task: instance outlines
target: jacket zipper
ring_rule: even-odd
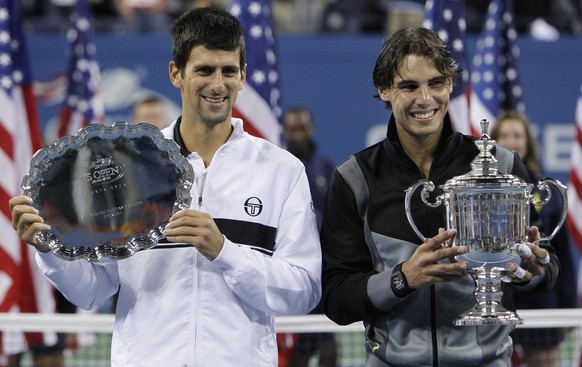
[[[206,180],[207,176],[208,169],[207,169],[202,173],[198,186],[198,195],[197,202],[198,210],[202,212],[203,200],[203,194]]]
[[[434,283],[431,287],[431,328],[432,340],[433,362],[432,367],[438,367],[439,365],[438,360],[439,362],[438,347],[437,339],[436,320],[436,312],[435,305],[436,291]]]
[[[430,312],[431,316],[432,356],[433,354],[433,367],[439,367],[438,338],[436,317],[436,287],[433,283],[431,286],[431,303],[430,301],[431,308]],[[432,171],[434,166],[437,159],[437,155],[435,153],[432,160],[427,179],[430,180]],[[427,218],[430,218],[428,215],[429,207],[424,207],[427,211]],[[428,228],[431,227],[429,219]]]

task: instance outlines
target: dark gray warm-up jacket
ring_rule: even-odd
[[[395,120],[390,120],[387,139],[360,152],[344,161],[336,170],[329,189],[321,233],[324,266],[323,275],[323,304],[326,315],[340,325],[363,320],[366,328],[367,359],[366,366],[439,366],[443,367],[464,366],[508,366],[513,347],[509,334],[514,326],[453,326],[453,320],[474,306],[474,282],[470,276],[458,282],[440,283],[419,289],[404,298],[397,297],[390,288],[390,278],[393,268],[410,257],[421,242],[409,224],[405,212],[405,190],[420,179],[430,179],[437,187],[453,177],[465,174],[470,171],[470,163],[478,152],[472,137],[453,132],[447,115],[444,131],[434,157],[429,176],[425,177],[400,146],[396,133]],[[437,234],[439,227],[445,227],[444,205],[434,208],[427,207],[420,199],[420,189],[411,199],[412,215],[420,231],[428,238]],[[524,286],[509,285],[504,293],[504,306],[514,310],[512,299],[514,292],[540,293],[552,287],[559,272],[559,264],[552,248],[548,248],[552,256],[543,276],[538,276]],[[498,158],[503,154],[500,170],[520,177],[527,181],[527,172],[518,155],[499,146],[492,151]],[[503,171],[503,165],[511,171]]]

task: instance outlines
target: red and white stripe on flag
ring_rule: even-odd
[[[245,131],[253,135],[266,139],[275,144],[280,145],[281,135],[281,129],[278,119],[281,114],[279,103],[280,94],[276,52],[271,9],[269,0],[233,0],[229,11],[240,21],[245,33],[246,43],[247,69],[246,82],[240,93],[233,109],[233,116],[243,118]]]
[[[250,134],[256,136],[261,137],[275,144],[280,144],[280,134],[281,132],[277,118],[270,106],[257,94],[253,87],[247,84],[239,94],[237,101],[233,109],[233,117],[242,118],[245,122],[244,126],[246,131]]]
[[[0,54],[2,58],[0,65],[0,164],[2,171],[0,178],[0,260],[0,312],[33,312],[50,313],[54,312],[55,306],[52,287],[39,271],[34,262],[34,248],[21,242],[12,226],[11,214],[8,204],[9,198],[22,193],[21,184],[23,176],[28,172],[32,154],[41,147],[39,123],[32,88],[32,82],[25,40],[22,31],[20,0],[0,0],[0,34]],[[21,352],[36,344],[52,344],[56,342],[56,335],[52,333],[41,334],[37,333],[5,332],[0,335],[0,354],[7,355]]]
[[[575,120],[575,138],[572,145],[571,154],[571,168],[568,187],[568,210],[567,223],[570,234],[579,252],[582,253],[582,86],[577,104]]]

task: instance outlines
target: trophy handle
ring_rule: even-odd
[[[435,185],[430,181],[426,179],[418,181],[407,189],[405,191],[405,210],[407,218],[412,228],[417,235],[423,242],[427,242],[427,238],[423,235],[415,224],[410,210],[410,203],[413,193],[417,190],[419,186],[423,186],[423,190],[421,192],[421,198],[424,204],[430,207],[434,208],[438,207],[442,202],[444,197],[445,196],[441,195],[436,198],[435,203],[431,203],[427,201],[430,192],[434,191]]]
[[[566,218],[567,214],[568,205],[567,196],[567,187],[557,180],[550,178],[545,178],[538,182],[536,187],[540,190],[546,191],[547,194],[546,197],[538,201],[536,197],[532,194],[529,195],[530,202],[534,205],[538,206],[542,206],[546,204],[550,201],[552,196],[550,186],[551,185],[555,186],[561,195],[562,199],[562,211],[560,220],[557,226],[549,236],[540,239],[534,242],[539,242],[543,240],[549,241],[555,236],[562,226]]]

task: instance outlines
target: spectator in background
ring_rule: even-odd
[[[138,32],[168,32],[170,28],[169,5],[169,0],[115,0],[118,12],[121,17],[126,30]]]
[[[553,8],[555,9],[555,14],[554,21],[560,29],[564,29],[578,36],[582,35],[582,1],[578,0],[560,0],[556,1],[552,1]]]
[[[566,226],[562,227],[551,241],[561,265],[560,274],[553,289],[544,295],[530,296],[519,295],[514,298],[517,309],[536,309],[577,308],[577,277],[573,260],[575,256],[567,231]],[[537,143],[531,132],[529,121],[525,115],[517,112],[507,112],[498,119],[491,132],[491,136],[497,143],[513,150],[520,156],[527,168],[530,176],[530,182],[535,183],[542,179],[542,171],[538,157]],[[546,328],[536,329],[529,328],[514,330],[511,335],[516,345],[520,345],[523,349],[523,356],[528,367],[553,367],[558,366],[559,358],[559,344],[564,338],[566,329],[558,328]],[[556,228],[561,216],[562,203],[555,199],[561,197],[556,191],[549,203],[537,209],[540,213],[540,222],[531,224],[538,226],[545,234],[549,234]]]
[[[288,151],[301,160],[304,165],[309,182],[313,205],[317,218],[318,228],[320,227],[323,208],[329,182],[336,165],[327,157],[319,153],[314,137],[315,127],[312,115],[307,107],[295,105],[287,109],[283,115],[283,129]],[[337,344],[333,333],[282,333],[277,335],[277,341],[279,349],[280,367],[307,367],[311,357],[317,353],[319,361],[318,366],[331,367],[337,367]],[[323,310],[318,306],[310,314],[322,314]]]
[[[65,365],[63,352],[67,342],[65,338],[62,338],[63,334],[59,334],[57,342],[52,345],[36,345],[30,347],[30,352],[32,353],[33,367],[62,367]],[[20,353],[18,354],[9,355],[7,359],[7,367],[23,367],[22,360],[25,353]],[[23,364],[27,366],[29,364]]]
[[[172,19],[176,19],[183,13],[190,10],[198,8],[207,7],[215,8],[224,10],[228,10],[227,9],[231,2],[231,0],[169,0],[169,5],[168,9],[169,15]]]
[[[166,107],[163,100],[155,96],[149,96],[139,101],[134,105],[132,113],[132,123],[135,124],[145,122],[153,125],[159,128],[160,130],[168,126],[171,123],[166,114]]]
[[[582,34],[582,3],[578,0],[515,0],[514,4],[515,26],[518,33],[529,33],[533,38],[543,40],[554,40],[558,38],[561,33],[565,33]],[[485,15],[491,0],[472,0],[466,2],[466,19],[467,31],[470,33],[481,33]]]
[[[70,346],[74,339],[75,335],[68,333],[57,333],[55,343],[50,345],[44,344],[31,345],[28,352],[32,355],[33,367],[61,367],[65,366],[64,350]],[[57,289],[53,289],[55,301],[55,311],[58,313],[76,313],[76,307],[67,300]],[[25,353],[8,355],[6,367],[19,367],[23,366],[22,360]],[[25,363],[24,365],[29,365]]]
[[[387,18],[386,19],[385,30],[387,34],[391,34],[405,27],[416,27],[421,25],[425,17],[425,0],[381,0],[386,9]]]
[[[30,5],[24,7],[25,11],[27,10],[32,13],[35,18],[33,22],[27,23],[32,30],[43,32],[66,32],[70,26],[70,15],[77,0],[54,0],[42,1],[36,0]],[[114,0],[88,0],[94,21],[95,31],[102,32],[115,30],[118,22],[118,15]],[[26,13],[27,17],[31,13]]]
[[[305,167],[310,186],[314,207],[318,220],[318,226],[320,225],[322,212],[325,202],[325,198],[330,179],[336,166],[331,159],[319,153],[316,142],[314,140],[315,127],[312,115],[308,108],[301,106],[292,106],[286,110],[283,116],[283,129],[288,151],[301,160]]]
[[[115,0],[90,0],[91,7],[93,16],[95,32],[117,32],[121,30],[119,15],[115,2]]]
[[[356,33],[361,32],[363,20],[367,9],[367,1],[337,0],[335,1],[330,1],[323,11],[323,18],[321,26],[321,31],[327,33],[339,33],[343,32],[350,33]]]
[[[384,33],[386,25],[387,19],[387,13],[384,4],[383,5],[384,0],[365,0],[366,6],[362,17],[361,30],[362,33]]]
[[[272,3],[272,10],[276,28],[279,33],[313,33],[317,32],[321,29],[323,18],[323,14],[327,4],[335,2],[331,0],[274,0]]]

